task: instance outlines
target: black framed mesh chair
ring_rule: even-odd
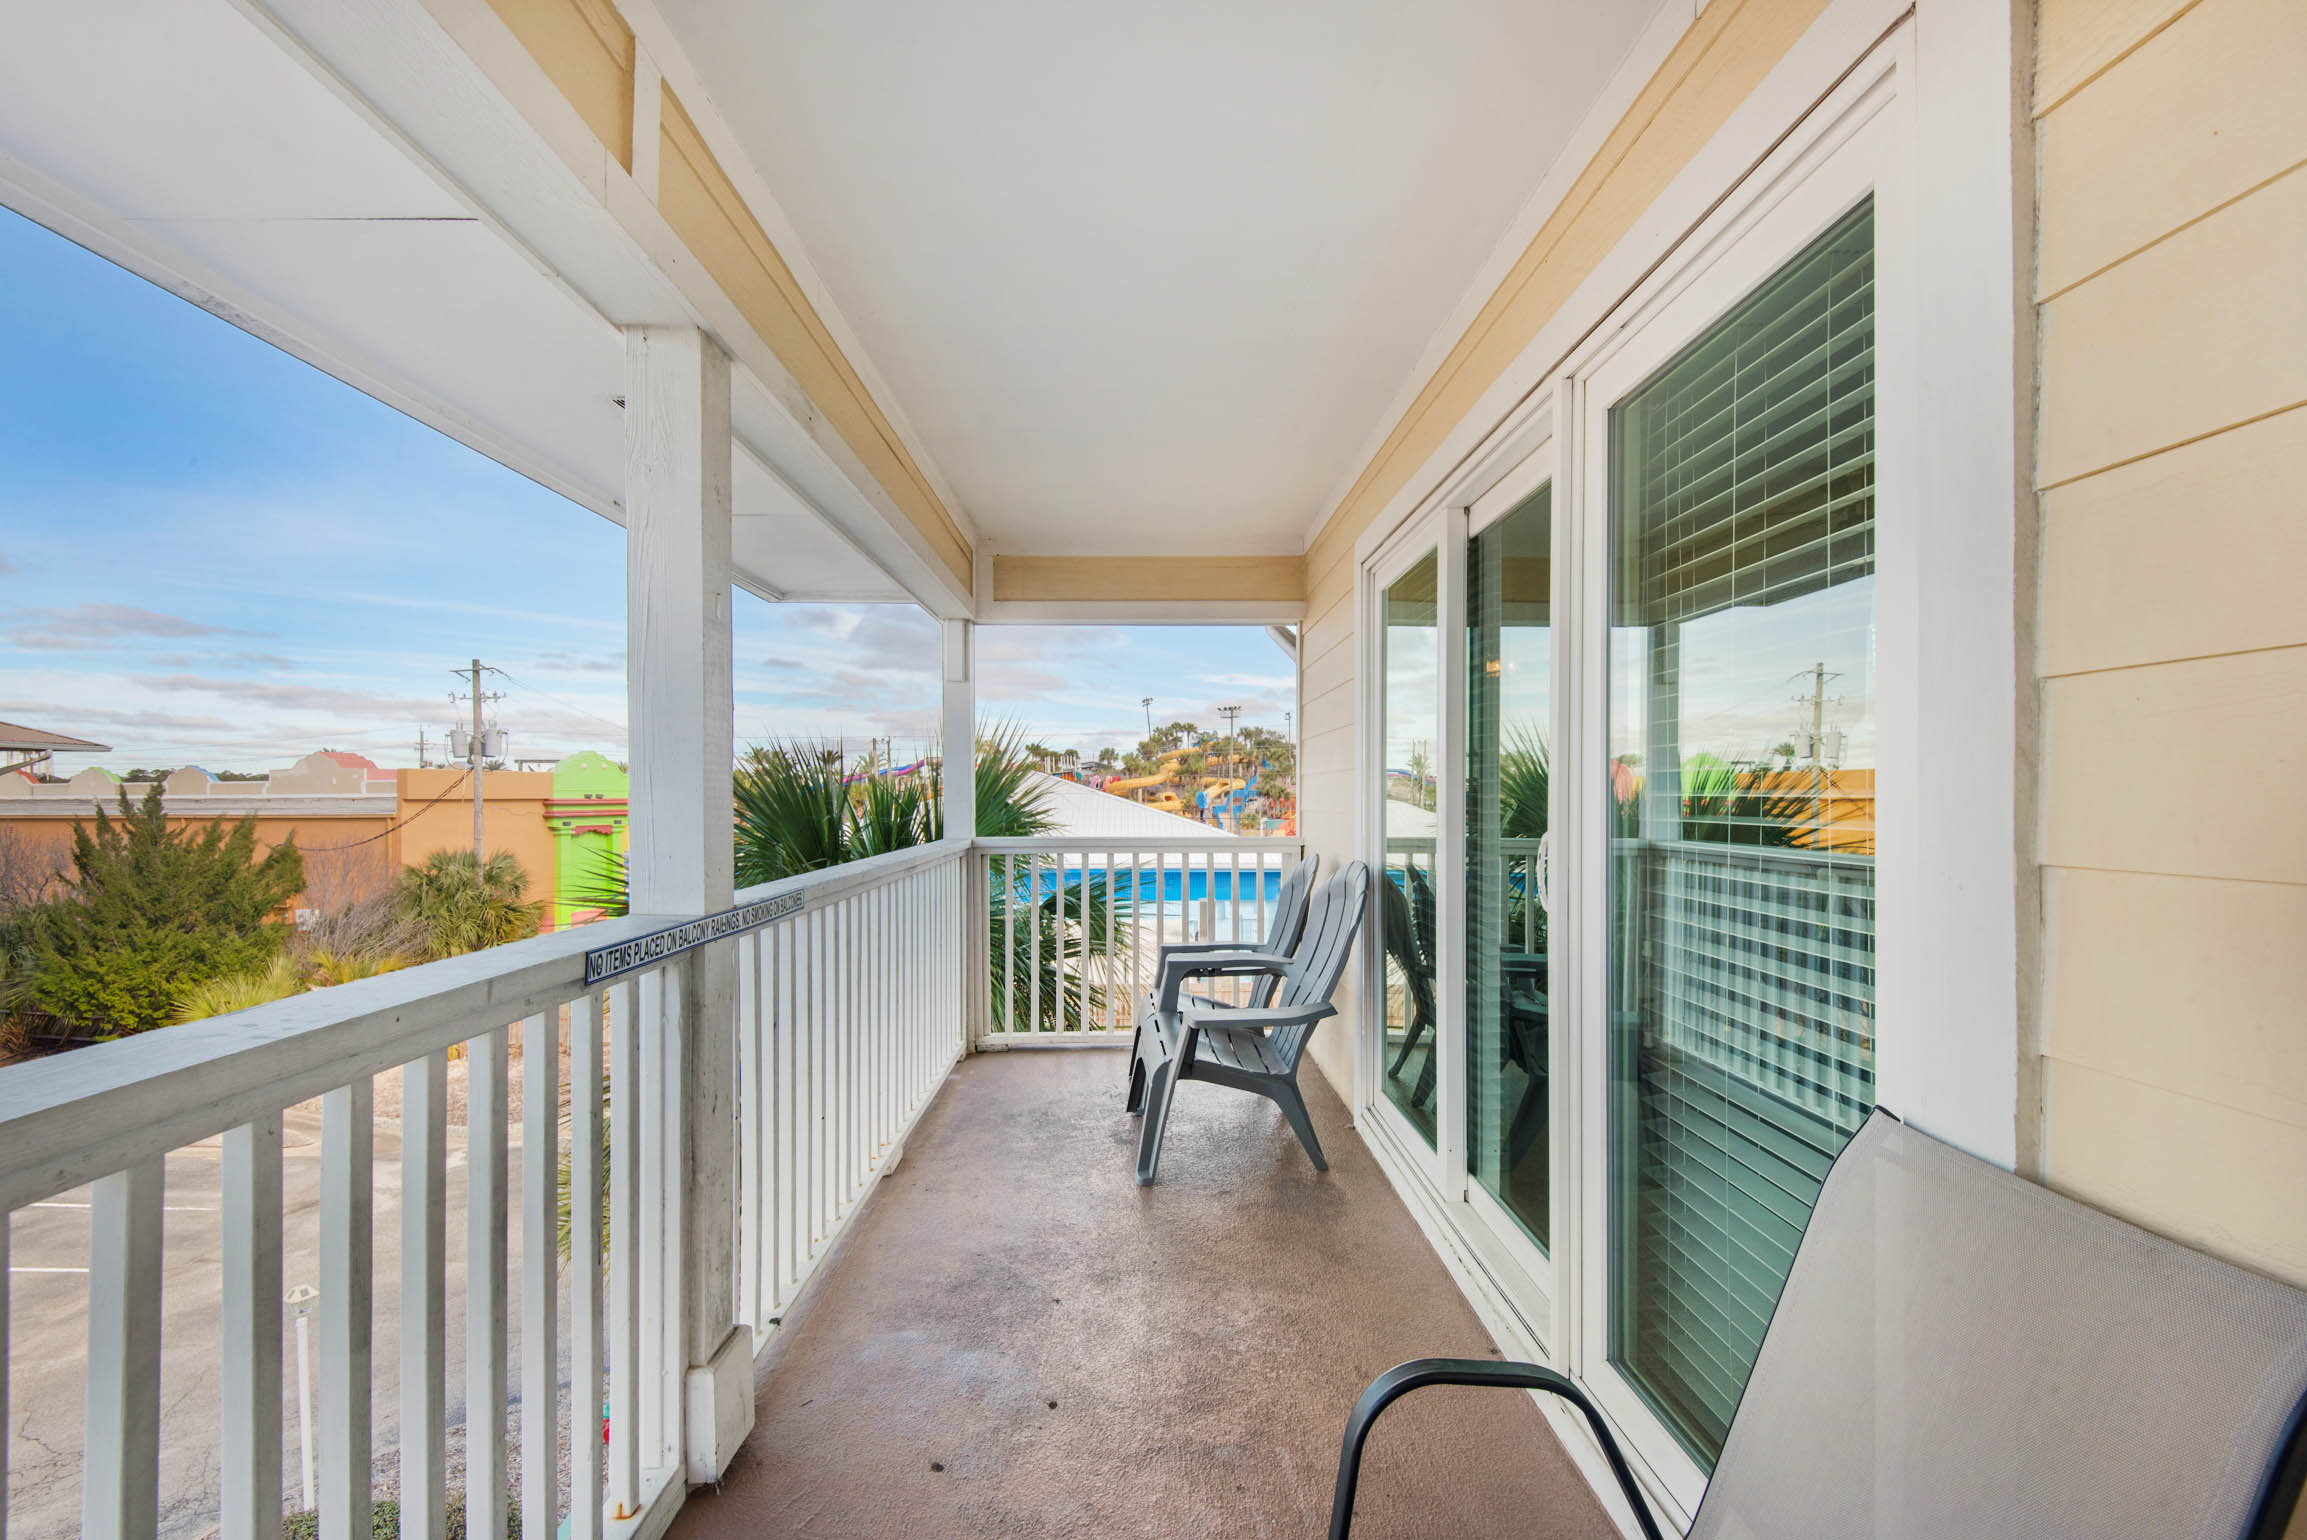
[[[2307,1294],[2155,1236],[1965,1155],[1878,1110],[1835,1161],[1807,1228],[1691,1529],[1690,1540],[1938,1540],[1955,1535],[1977,1540],[2281,1540],[2307,1480]],[[1331,1540],[1348,1540],[1362,1444],[1385,1406],[1423,1385],[1456,1384],[1547,1391],[1582,1411],[1647,1537],[1660,1531],[1608,1428],[1574,1382],[1538,1365],[1431,1358],[1397,1366],[1371,1384],[1350,1415],[1334,1498]]]

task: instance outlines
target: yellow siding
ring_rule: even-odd
[[[2060,487],[2043,496],[2043,672],[2055,675],[2307,643],[2307,610],[2298,586],[2307,558],[2307,410],[2292,410]]]
[[[1276,601],[1294,604],[1302,599],[1303,565],[1301,558],[1280,556],[1114,557],[994,556],[992,578],[993,598],[1000,601]]]
[[[2041,233],[2041,603],[2045,1169],[2052,1184],[2159,1231],[2291,1281],[2307,1285],[2307,858],[2307,604],[2307,214],[2307,15],[2291,0],[2044,0],[2037,74]]]
[[[490,0],[492,7],[622,167],[631,170],[632,101],[635,54],[634,35],[609,0]]]
[[[2140,68],[2118,68],[2043,121],[2040,145],[2043,185],[2039,291],[2051,296],[2307,160],[2307,93],[2297,75],[2297,60],[2307,53],[2307,7],[2294,0],[2224,0],[2189,10],[2155,39]]]
[[[2300,169],[2143,250],[2044,304],[2039,481],[2049,487],[2307,402],[2307,256],[2307,168]],[[2151,44],[2106,76],[2152,64]]]

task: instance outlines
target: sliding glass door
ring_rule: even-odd
[[[1552,1174],[1550,892],[1553,513],[1551,482],[1532,464],[1478,503],[1465,549],[1465,735],[1466,1157],[1469,1176],[1538,1249],[1549,1249]]]
[[[1381,1069],[1384,1094],[1429,1149],[1437,1147],[1441,1024],[1437,993],[1439,916],[1435,883],[1442,767],[1439,763],[1441,667],[1438,552],[1429,544],[1383,587],[1379,601],[1380,675],[1380,819],[1384,854],[1378,889],[1384,1003]]]
[[[1913,613],[1898,518],[1877,576],[1877,158],[1888,140],[1857,134],[1644,292],[1459,461],[1427,505],[1364,552],[1358,593],[1366,628],[1365,851],[1385,868],[1371,918],[1380,927],[1359,1073],[1372,1142],[1526,1334],[1516,1346],[1549,1358],[1589,1390],[1678,1517],[1689,1515],[1713,1467],[1829,1165],[1876,1104],[1876,811],[1883,717],[1892,723],[1887,796],[1904,786],[1909,632],[1892,628],[1891,667],[1879,662],[1881,616]],[[1892,393],[1878,418],[1888,432],[1903,419]]]
[[[1608,1356],[1702,1467],[1713,1464],[1828,1165],[1873,1106],[1876,738],[1873,211],[1870,202],[1851,212],[1608,409],[1608,739],[1599,783],[1608,793]]]

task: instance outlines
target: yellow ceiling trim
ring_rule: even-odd
[[[634,34],[608,0],[488,0],[494,10],[618,162],[629,172],[632,165],[632,101],[636,54]]]
[[[1297,556],[1201,556],[1179,557],[1127,556],[996,556],[992,563],[993,599],[1006,602],[1229,601],[1295,603],[1304,598],[1304,560]]]
[[[1316,572],[1337,560],[1408,483],[1534,338],[1824,10],[1828,0],[1713,0],[1677,43],[1507,275],[1404,413],[1321,529],[1307,556]]]
[[[966,588],[972,581],[973,554],[969,543],[669,87],[663,97],[658,208],[668,222],[958,582]]]

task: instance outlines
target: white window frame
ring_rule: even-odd
[[[1912,425],[1895,383],[1913,378],[1913,339],[1904,308],[1882,297],[1912,292],[1913,277],[1906,179],[1907,127],[1895,84],[1903,50],[1887,47],[1806,125],[1811,130],[1782,169],[1724,208],[1685,261],[1659,274],[1623,309],[1619,323],[1571,362],[1565,384],[1579,468],[1567,515],[1575,521],[1582,555],[1566,650],[1576,652],[1582,728],[1567,787],[1578,831],[1564,871],[1574,914],[1599,919],[1578,926],[1576,1036],[1583,1049],[1575,1118],[1582,1203],[1576,1265],[1580,1276],[1572,1355],[1574,1370],[1677,1506],[1694,1512],[1706,1475],[1609,1356],[1610,1167],[1608,914],[1609,813],[1604,764],[1609,680],[1609,433],[1613,408],[1869,196],[1876,206],[1876,529],[1878,808],[1911,797],[1918,782],[1915,677]],[[1908,1058],[1889,1046],[1916,1036],[1920,1025],[1877,953],[1877,1099],[1894,1108],[1909,1102]],[[1876,864],[1877,936],[1892,936],[1916,924],[1917,855],[1885,835]]]
[[[1432,1148],[1384,1093],[1385,967],[1382,897],[1376,885],[1386,877],[1384,726],[1385,688],[1383,592],[1430,552],[1437,559],[1437,675],[1436,692],[1437,837],[1435,859],[1438,917],[1448,914],[1449,894],[1439,886],[1447,866],[1450,804],[1463,799],[1447,769],[1449,707],[1446,699],[1454,669],[1442,627],[1450,609],[1447,549],[1450,522],[1442,510],[1432,510],[1406,522],[1358,564],[1356,596],[1362,705],[1358,735],[1362,772],[1357,778],[1359,847],[1372,873],[1371,904],[1363,932],[1368,942],[1360,948],[1362,1019],[1356,1036],[1355,1103],[1363,1130],[1385,1139],[1395,1170],[1413,1174],[1430,1198],[1444,1192],[1452,1130],[1439,1115],[1445,1077],[1455,1069],[1455,1052],[1443,1046],[1450,1035],[1450,1013],[1437,958],[1435,1044],[1437,1083],[1437,1138]]]

